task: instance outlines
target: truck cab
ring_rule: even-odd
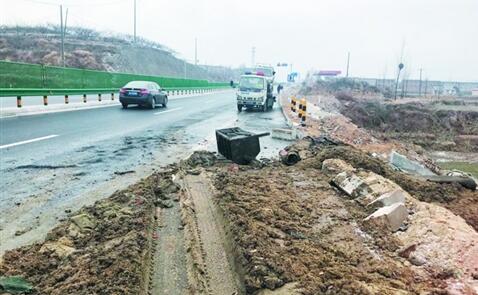
[[[252,73],[254,72],[249,72],[241,76],[237,90],[237,106],[239,113],[243,108],[250,109],[258,109],[264,111],[264,112],[272,108],[275,101],[274,97],[272,95],[272,84],[264,74],[260,72]]]

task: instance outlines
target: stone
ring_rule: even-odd
[[[124,207],[120,209],[119,213],[123,215],[127,215],[129,216],[133,215],[133,210],[132,212],[131,208],[127,207]]]
[[[68,256],[72,254],[76,249],[72,247],[63,244],[58,241],[59,242],[50,242],[46,243],[40,248],[39,252],[41,253],[54,252],[58,257],[63,258]]]
[[[392,205],[396,203],[400,203],[404,204],[406,199],[406,193],[402,190],[397,190],[399,189],[383,194],[379,197],[367,205],[374,207],[381,207],[388,206]]]
[[[332,181],[333,185],[334,184],[352,198],[356,198],[363,195],[367,195],[367,186],[362,179],[353,173],[347,172],[342,172],[337,174]]]
[[[59,240],[58,238],[58,243],[59,243],[66,246],[73,247],[74,245],[73,241],[65,236],[62,236]]]
[[[378,220],[382,221],[394,232],[398,230],[402,226],[403,222],[407,219],[408,215],[408,211],[403,203],[396,203],[391,205],[380,208],[370,215],[363,220],[368,221],[378,221]]]
[[[299,284],[296,282],[291,282],[293,283],[288,283],[279,288],[277,288],[273,290],[265,289],[260,290],[255,294],[260,295],[294,295],[303,294],[303,290],[299,289]]]
[[[326,172],[327,173],[335,173],[335,174],[343,172],[354,172],[357,170],[356,169],[342,159],[327,159],[322,162],[322,171]]]
[[[427,262],[425,257],[419,253],[413,252],[412,252],[409,257],[408,259],[410,262],[411,263],[416,266],[421,266],[425,264]]]
[[[79,227],[80,231],[86,231],[91,230],[95,228],[96,224],[92,218],[87,214],[81,214],[71,217],[71,221],[77,226]]]
[[[67,231],[67,232],[70,237],[77,238],[81,238],[85,236],[85,235],[81,233],[81,231],[79,227],[73,223],[72,223],[68,226]]]

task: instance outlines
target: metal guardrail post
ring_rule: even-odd
[[[21,96],[17,96],[17,107],[20,108],[22,107],[22,100]]]
[[[114,93],[111,93],[111,99],[113,102],[114,98]]]
[[[98,101],[101,102],[102,101],[101,94],[100,92],[98,95]]]
[[[85,94],[83,94],[83,102],[86,103],[87,101],[87,95]]]
[[[68,104],[69,103],[69,99],[68,95],[65,95],[65,104]]]
[[[48,96],[44,95],[43,98],[43,102],[44,106],[47,106],[48,104]]]

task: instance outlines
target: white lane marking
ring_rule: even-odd
[[[164,111],[162,111],[154,113],[154,115],[157,115],[170,112],[176,111],[182,109],[182,107],[178,107],[178,108],[171,109]]]
[[[41,137],[28,140],[18,142],[4,145],[0,146],[0,149],[2,149],[16,146],[30,143],[44,140],[52,138],[59,136],[60,135],[50,135],[42,137]]]

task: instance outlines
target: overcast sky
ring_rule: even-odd
[[[351,53],[350,72],[351,76],[390,78],[395,75],[397,65],[402,55],[409,78],[418,78],[419,68],[423,68],[423,78],[449,80],[478,81],[478,0],[267,0],[137,0],[137,27],[138,35],[161,43],[173,49],[192,62],[194,58],[194,39],[198,37],[198,58],[200,63],[235,66],[251,63],[251,47],[256,47],[256,62],[270,63],[285,62],[292,63],[294,68],[304,73],[311,69],[336,69],[345,71],[347,52]],[[56,4],[62,4],[69,9],[68,25],[83,26],[103,31],[133,33],[133,0],[0,0],[0,25],[59,23],[59,9]]]

